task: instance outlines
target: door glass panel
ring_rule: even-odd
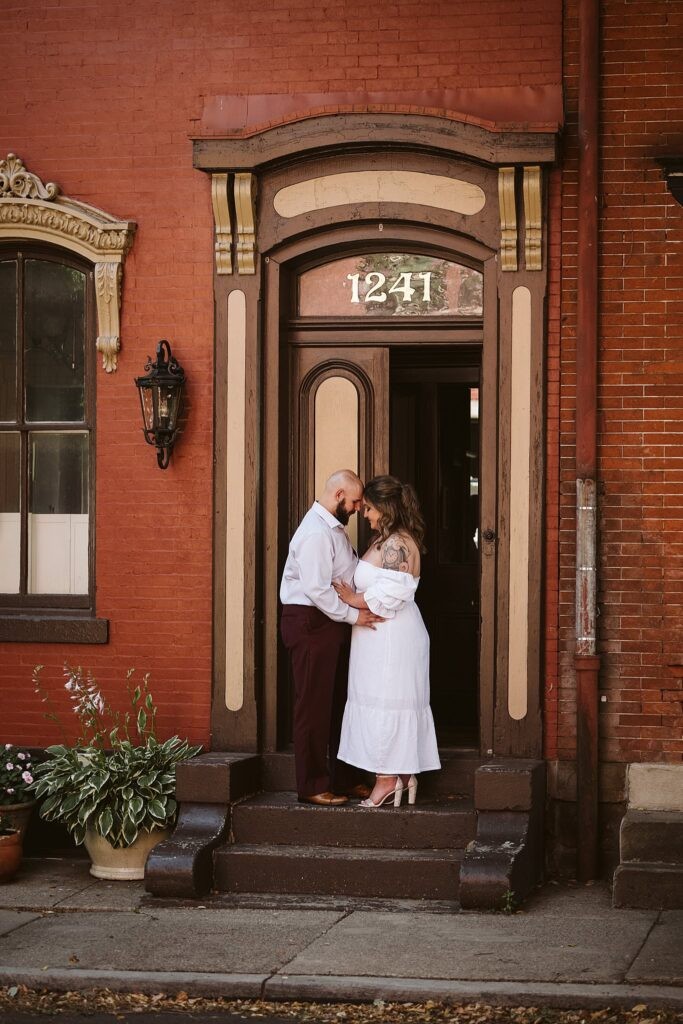
[[[298,314],[304,316],[360,316],[464,316],[481,317],[483,313],[483,274],[470,267],[430,256],[385,252],[347,257],[302,273],[298,280]]]
[[[25,359],[26,419],[30,421],[84,421],[85,292],[85,274],[62,264],[39,260],[27,260],[25,267]]]
[[[16,334],[17,320],[16,302],[17,298],[17,262],[7,260],[0,263],[0,421],[14,421],[16,417],[16,408],[17,338]]]
[[[358,393],[353,383],[345,377],[333,376],[324,380],[318,388],[315,397],[315,445],[314,466],[315,494],[320,495],[329,476],[338,469],[350,469],[357,473],[359,469],[358,460]],[[348,531],[352,544],[357,548],[358,516],[353,514],[348,525]]]
[[[0,433],[0,593],[18,593],[20,589],[20,549],[21,529],[20,514],[21,510],[20,485],[20,433]]]
[[[88,594],[89,481],[88,476],[88,434],[84,432],[52,432],[30,434],[29,569],[29,593]]]

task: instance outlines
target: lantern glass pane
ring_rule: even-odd
[[[152,393],[155,389],[148,386],[143,386],[139,388],[142,411],[144,421],[145,429],[151,432],[154,428],[154,414]]]

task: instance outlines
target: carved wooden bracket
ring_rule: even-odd
[[[499,199],[501,230],[500,258],[502,271],[517,271],[517,225],[515,195],[515,167],[499,167]]]
[[[237,238],[236,249],[238,274],[256,274],[255,259],[256,248],[255,225],[256,176],[251,173],[237,172],[234,178],[234,191],[237,228]]]
[[[256,274],[256,219],[255,206],[257,186],[256,175],[246,172],[236,172],[233,177],[232,184],[235,224],[235,232],[234,236],[237,274]],[[215,229],[215,249],[216,271],[218,275],[233,274],[232,246],[233,242],[233,230],[231,204],[229,200],[230,188],[230,174],[226,173],[212,173],[211,195]]]
[[[542,270],[542,217],[541,194],[541,166],[524,166],[523,187],[525,219],[525,236],[524,240],[525,254],[525,266],[527,270]]]
[[[232,258],[231,254],[232,234],[228,197],[228,173],[213,173],[212,178],[212,203],[215,227],[215,249],[216,271],[219,275],[232,274]]]
[[[98,325],[97,350],[101,353],[103,366],[106,372],[113,372],[116,368],[118,353],[120,349],[119,320],[119,312],[121,293],[122,267],[120,262],[100,262],[95,265],[95,279]]]
[[[120,348],[119,309],[121,294],[121,279],[124,259],[132,244],[136,226],[132,221],[121,221],[94,207],[60,195],[59,187],[53,183],[43,184],[38,176],[26,170],[21,160],[11,152],[0,164],[0,240],[21,238],[60,246],[76,253],[94,264],[98,323],[97,349],[103,356],[103,367],[108,373],[116,370],[118,352]]]

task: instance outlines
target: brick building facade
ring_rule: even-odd
[[[95,1],[48,5],[13,2],[2,20],[6,100],[0,119],[0,158],[15,152],[42,182],[57,181],[61,195],[136,226],[123,257],[118,367],[114,372],[91,368],[94,402],[94,618],[106,623],[106,642],[89,642],[65,623],[56,642],[55,613],[8,600],[0,611],[0,671],[5,741],[41,746],[56,740],[29,683],[36,662],[56,684],[64,661],[90,666],[107,694],[120,694],[128,667],[151,672],[162,733],[180,733],[214,751],[271,757],[270,779],[288,741],[272,623],[275,568],[258,532],[288,529],[277,517],[268,465],[267,391],[273,266],[295,277],[300,267],[342,256],[345,224],[363,224],[355,245],[373,253],[372,224],[395,225],[395,251],[447,253],[446,230],[470,267],[489,267],[483,290],[496,286],[502,311],[513,287],[531,292],[529,500],[519,505],[508,471],[510,435],[515,437],[514,368],[500,340],[499,394],[507,394],[497,418],[500,443],[488,466],[502,520],[493,525],[500,538],[498,561],[479,605],[486,637],[486,608],[495,609],[497,637],[512,634],[515,609],[504,593],[515,570],[525,577],[530,609],[523,653],[490,638],[491,691],[480,697],[480,733],[457,746],[462,762],[449,784],[458,785],[495,758],[539,763],[547,781],[547,861],[552,872],[573,873],[576,864],[575,447],[577,301],[579,4],[486,0],[467,10],[445,3],[392,2],[375,12],[360,4],[284,1],[105,4]],[[618,828],[628,806],[628,765],[667,765],[665,812],[681,812],[683,653],[681,649],[681,240],[683,213],[668,188],[658,157],[680,155],[683,110],[680,39],[683,8],[666,0],[601,0],[598,394],[600,832],[605,870],[618,862]],[[187,375],[186,424],[167,471],[161,473],[140,437],[140,410],[132,381],[160,338],[168,338]],[[236,493],[226,475],[231,443],[222,409],[230,405],[230,297],[241,283],[246,297],[246,331],[245,486]],[[439,212],[419,197],[402,210],[383,188],[403,173],[459,178],[483,191],[483,213]],[[336,174],[378,174],[372,196],[274,217],[265,207],[289,189]],[[226,613],[226,560],[239,516],[246,524],[240,621]],[[230,629],[238,629],[245,685],[236,713],[224,710]],[[46,242],[16,229],[0,213],[0,256]],[[540,270],[531,261],[533,168],[541,168]],[[523,713],[514,712],[506,673],[514,656],[529,672]],[[485,301],[480,341],[485,354],[508,329]],[[510,516],[526,508],[531,524],[519,566]],[[256,224],[242,223],[237,181],[246,175]],[[253,244],[255,275],[240,277],[238,254]],[[224,186],[227,234],[221,235],[215,195]],[[502,809],[494,799],[476,805],[481,818]],[[215,258],[222,245],[232,265],[226,275]],[[504,246],[515,248],[520,262],[504,267]],[[647,794],[633,809],[655,810]],[[399,345],[417,350],[406,334]]]

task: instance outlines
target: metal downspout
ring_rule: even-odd
[[[579,154],[578,185],[578,295],[576,357],[576,569],[575,573],[576,617],[575,663],[577,695],[577,754],[578,876],[580,881],[593,880],[599,873],[598,840],[598,679],[600,660],[597,652],[597,441],[598,264],[599,140],[599,0],[579,0],[579,73],[578,118]]]

